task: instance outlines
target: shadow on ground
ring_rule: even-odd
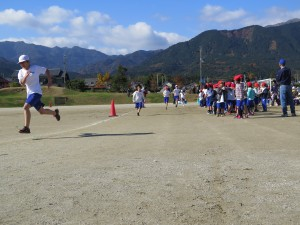
[[[61,137],[47,137],[43,138],[43,137],[39,138],[35,138],[31,140],[37,140],[54,139],[66,139],[83,138],[101,137],[114,136],[134,136],[149,135],[156,134],[152,132],[145,132],[143,133],[125,133],[107,134],[89,133],[83,133],[77,136]]]

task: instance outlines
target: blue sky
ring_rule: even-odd
[[[263,26],[280,23],[295,18],[300,18],[300,0],[294,0],[279,1],[275,0],[270,1],[218,0],[129,0],[73,0],[50,0],[46,1],[36,0],[23,1],[17,0],[10,0],[0,2],[0,41],[22,41],[52,47],[56,46],[63,47],[69,47],[78,46],[98,50],[109,55],[116,54],[127,54],[139,50],[149,50],[164,49],[176,43],[189,40],[204,31],[213,29],[224,30],[238,29],[250,25],[259,25]]]

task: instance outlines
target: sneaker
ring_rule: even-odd
[[[19,133],[30,133],[30,129],[28,127],[24,126],[23,128],[19,130]]]
[[[140,116],[139,113],[140,112],[137,112],[137,116]]]
[[[282,114],[281,117],[288,117],[288,114]]]
[[[59,110],[57,109],[55,109],[56,114],[55,115],[56,120],[59,121],[60,121],[60,119]]]
[[[297,116],[296,113],[292,113],[291,115],[292,117],[296,117]]]

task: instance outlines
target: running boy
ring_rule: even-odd
[[[135,103],[135,107],[137,110],[137,116],[140,116],[140,112],[142,107],[143,107],[144,98],[144,94],[141,90],[141,86],[139,83],[136,87],[136,91],[133,94],[133,103]]]
[[[174,100],[174,101],[176,105],[177,108],[178,105],[180,91],[180,89],[178,89],[178,85],[175,85],[175,89],[173,90]]]
[[[55,117],[58,122],[60,120],[59,109],[52,110],[48,109],[44,109],[44,105],[41,101],[42,91],[39,80],[39,74],[46,74],[48,79],[48,89],[52,85],[52,81],[50,73],[47,68],[35,65],[30,65],[30,61],[28,55],[20,55],[18,64],[23,68],[18,71],[18,79],[20,84],[26,87],[27,94],[27,98],[23,107],[24,111],[24,116],[25,124],[23,128],[19,130],[19,133],[30,133],[30,127],[29,129],[31,117],[30,107],[34,107],[41,115],[51,115]]]
[[[163,92],[164,102],[166,106],[166,110],[167,110],[169,101],[169,97],[171,93],[169,90],[169,87],[167,86],[166,85],[164,89],[165,89]]]

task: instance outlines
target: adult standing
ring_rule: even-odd
[[[18,64],[23,68],[19,70],[18,77],[19,83],[26,86],[27,96],[26,102],[23,107],[24,111],[24,116],[25,124],[23,128],[19,130],[19,133],[30,133],[30,127],[29,129],[31,117],[30,108],[33,107],[41,114],[51,115],[55,117],[58,122],[60,119],[59,111],[57,108],[55,111],[48,109],[44,109],[44,105],[41,101],[42,91],[39,80],[39,74],[46,74],[48,79],[48,87],[52,86],[52,81],[51,76],[49,70],[44,67],[39,66],[35,65],[30,65],[29,57],[26,55],[20,55]]]
[[[282,117],[286,117],[288,116],[287,109],[287,105],[290,104],[291,116],[296,116],[292,93],[291,78],[291,70],[285,66],[286,64],[286,60],[284,59],[280,59],[279,64],[280,69],[277,73],[276,78],[277,83],[280,85],[279,91],[280,89],[280,100],[282,108]]]

